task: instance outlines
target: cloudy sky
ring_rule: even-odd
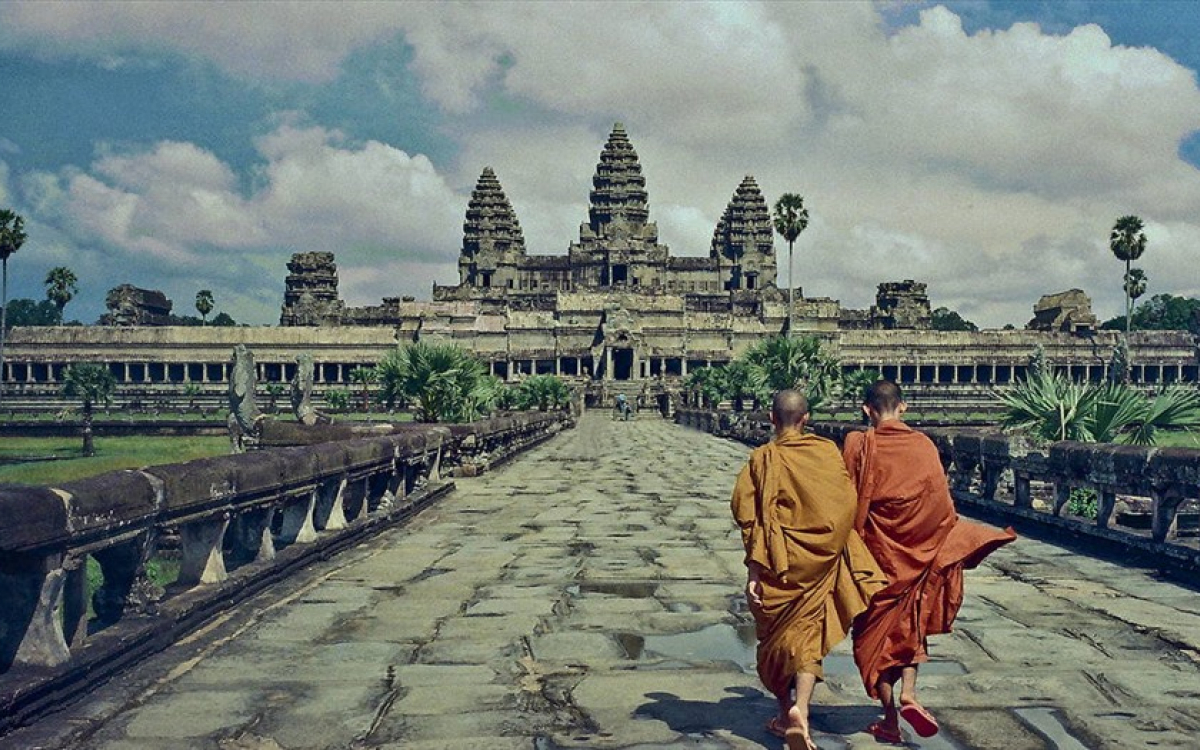
[[[192,314],[196,290],[213,289],[218,308],[249,324],[277,323],[288,259],[294,251],[335,251],[344,299],[355,306],[405,294],[428,299],[432,283],[454,284],[466,202],[483,167],[492,165],[519,216],[531,254],[563,254],[586,218],[588,190],[601,148],[614,122],[623,122],[642,162],[660,239],[677,255],[706,255],[715,222],[744,175],[753,174],[771,202],[784,191],[803,194],[812,222],[797,243],[797,282],[808,296],[835,297],[851,308],[868,306],[880,281],[914,278],[928,282],[931,300],[985,326],[1024,325],[1039,295],[1079,286],[1091,295],[1101,318],[1121,311],[1120,266],[1106,246],[1115,219],[1133,213],[1145,220],[1150,246],[1142,261],[1152,292],[1200,296],[1200,87],[1200,5],[1179,1],[912,2],[384,3],[9,2],[0,3],[0,203],[25,217],[29,241],[10,261],[10,297],[43,298],[46,271],[65,264],[79,275],[81,288],[66,317],[95,322],[108,289],[124,282],[167,292],[178,313]]]

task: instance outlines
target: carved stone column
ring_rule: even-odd
[[[122,618],[125,614],[152,611],[157,601],[163,597],[163,589],[150,581],[146,572],[146,565],[154,550],[157,541],[151,532],[144,532],[132,540],[93,553],[93,557],[100,565],[103,575],[103,584],[92,594],[92,605],[97,618],[102,624],[110,624]]]
[[[0,562],[0,671],[11,665],[52,667],[66,662],[70,656],[59,615],[66,573],[63,567],[63,555],[58,553],[44,556],[37,555],[8,557]]]
[[[316,491],[314,490],[299,498],[295,498],[284,507],[282,529],[279,535],[280,540],[286,543],[307,543],[317,540],[317,535],[314,523],[314,512],[316,501]]]
[[[181,527],[182,555],[179,577],[180,582],[186,584],[207,584],[218,583],[228,578],[223,555],[223,543],[225,532],[229,524],[229,515],[188,524]]]

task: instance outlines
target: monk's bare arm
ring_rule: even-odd
[[[852,483],[855,487],[858,504],[854,528],[861,535],[865,528],[867,518],[869,514],[870,497],[859,496],[858,489],[861,485],[859,481],[860,462],[865,438],[865,434],[861,432],[851,432],[846,436],[843,446],[843,460],[846,466]]]

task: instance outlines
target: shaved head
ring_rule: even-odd
[[[882,414],[888,414],[896,411],[903,402],[900,387],[895,383],[888,380],[879,380],[867,387],[865,392],[864,405],[876,412]]]
[[[792,389],[780,390],[775,396],[772,407],[772,415],[775,426],[779,429],[795,427],[801,424],[809,412],[809,405],[806,396],[799,391]]]

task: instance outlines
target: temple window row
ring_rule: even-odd
[[[856,365],[843,365],[843,371],[849,373],[863,369],[878,371],[883,378],[905,385],[949,385],[960,384],[983,385],[1004,385],[1025,379],[1028,369],[1026,365],[999,364],[938,365],[934,364],[892,364],[860,362]],[[1153,384],[1168,384],[1186,382],[1197,382],[1200,378],[1200,368],[1196,365],[1170,364],[1135,364],[1130,367],[1130,378],[1134,383]],[[1059,365],[1052,367],[1055,371],[1068,376],[1074,380],[1097,383],[1107,381],[1109,374],[1109,364],[1088,364]]]

